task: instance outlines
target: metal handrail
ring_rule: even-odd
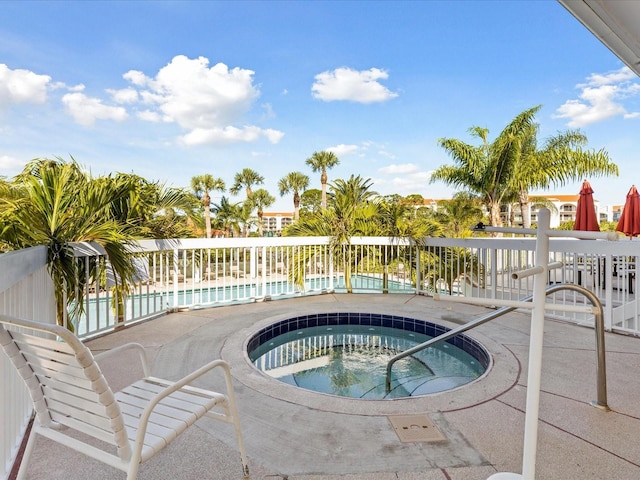
[[[597,310],[594,314],[595,320],[597,367],[596,375],[597,379],[597,400],[591,402],[592,405],[606,411],[610,410],[607,403],[606,370],[604,326],[604,312],[602,304],[596,295],[588,289],[579,285],[571,284],[555,284],[546,288],[546,295],[565,290],[572,290],[584,295]],[[410,355],[460,334],[508,313],[516,309],[518,307],[506,306],[482,316],[436,337],[397,354],[388,361],[386,371],[385,387],[388,394],[391,389],[391,372],[393,364],[397,361]],[[532,301],[533,295],[521,298],[521,301],[528,302]]]

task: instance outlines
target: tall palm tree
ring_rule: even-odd
[[[535,114],[541,107],[535,107],[519,114],[500,134],[491,144],[488,139],[488,129],[479,127],[472,127],[470,131],[471,135],[480,139],[482,143],[480,146],[473,146],[456,139],[439,139],[439,145],[446,149],[455,162],[454,166],[446,165],[438,167],[432,174],[430,182],[440,180],[450,185],[463,188],[480,196],[487,208],[489,216],[489,222],[491,226],[502,226],[500,208],[508,195],[513,195],[510,180],[514,172],[515,165],[523,144],[529,138]]]
[[[264,208],[268,208],[270,206],[275,202],[275,198],[269,194],[267,190],[263,189],[258,189],[252,193],[248,200],[248,201],[252,208],[257,210],[258,222],[258,233],[261,238],[263,234],[263,222]]]
[[[249,168],[244,168],[241,172],[237,173],[234,178],[234,183],[230,189],[230,192],[234,195],[236,195],[244,188],[246,192],[246,198],[248,199],[252,192],[252,187],[255,185],[259,185],[264,183],[264,177],[259,174],[255,171]]]
[[[183,189],[168,187],[162,183],[149,181],[137,175],[124,173],[119,173],[106,177],[116,188],[124,190],[123,195],[117,195],[111,205],[111,214],[125,225],[127,229],[134,237],[155,238],[175,238],[191,235],[184,220],[197,218],[198,203],[191,193]]]
[[[278,185],[280,196],[290,193],[293,193],[294,214],[294,220],[299,220],[299,211],[301,198],[300,193],[305,191],[309,185],[309,177],[300,172],[289,172],[287,175],[279,180]]]
[[[206,238],[211,238],[211,200],[209,192],[213,190],[224,192],[226,188],[225,182],[219,178],[215,178],[210,174],[204,174],[202,175],[192,177],[191,182],[191,187],[197,197],[201,202],[204,210],[205,222]]]
[[[322,151],[318,152],[314,152],[311,157],[306,160],[306,164],[311,167],[314,172],[321,171],[322,199],[321,208],[327,208],[327,182],[328,181],[327,170],[332,168],[339,164],[339,159],[334,153],[326,151]]]
[[[473,146],[456,139],[440,139],[439,144],[448,151],[456,164],[440,166],[431,176],[431,183],[440,180],[450,185],[462,188],[481,197],[488,211],[490,226],[502,226],[500,207],[505,203],[520,201],[523,207],[523,217],[528,217],[528,191],[533,188],[547,188],[552,184],[561,185],[571,179],[578,179],[587,174],[618,174],[618,168],[610,162],[608,154],[602,150],[595,152],[581,150],[587,139],[578,131],[561,133],[549,139],[540,150],[537,146],[537,136],[538,126],[533,119],[542,106],[537,106],[524,111],[514,118],[493,142],[489,142],[487,128],[471,127],[470,133],[481,140],[481,146]]]
[[[577,130],[571,130],[564,132],[560,132],[546,140],[541,149],[537,148],[537,127],[530,132],[531,137],[524,145],[512,178],[512,189],[517,197],[522,215],[524,228],[530,228],[530,208],[529,189],[546,189],[552,186],[561,186],[571,180],[579,180],[588,176],[598,176],[619,175],[618,167],[610,160],[608,153],[603,150],[595,151],[586,151],[582,148],[588,144],[587,136]]]
[[[46,245],[48,253],[48,268],[54,282],[58,325],[64,325],[69,307],[74,315],[81,314],[84,304],[81,300],[85,292],[87,275],[98,275],[94,265],[92,272],[83,272],[85,262],[76,262],[70,243],[90,241],[99,244],[104,250],[115,280],[125,286],[134,279],[135,271],[128,246],[133,238],[123,223],[112,215],[113,202],[124,201],[132,193],[108,177],[92,178],[72,159],[71,163],[62,160],[38,159],[31,161],[14,180],[14,187],[22,194],[0,198],[0,230],[4,244],[13,250],[38,245]],[[68,328],[73,329],[73,324],[67,323]]]
[[[334,260],[345,266],[344,275],[347,294],[352,292],[351,276],[352,266],[355,260],[354,252],[351,246],[351,237],[358,235],[369,236],[378,234],[376,219],[378,214],[377,202],[373,201],[377,194],[369,190],[371,186],[371,180],[352,175],[349,180],[345,181],[340,179],[330,185],[332,201],[329,208],[322,209],[317,212],[310,213],[288,227],[283,234],[291,236],[330,236],[330,247]],[[294,267],[290,269],[290,273],[297,284],[301,285],[305,266],[312,259],[304,257],[297,260]],[[314,251],[304,250],[299,255],[315,255]]]

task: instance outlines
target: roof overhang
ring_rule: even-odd
[[[558,0],[560,3],[633,71],[640,77],[640,2],[633,0]]]

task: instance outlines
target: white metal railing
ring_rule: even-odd
[[[46,267],[47,252],[45,247],[37,247],[0,255],[0,314],[15,316],[48,323],[55,323],[55,306],[53,284]],[[31,403],[28,392],[21,378],[3,352],[0,356],[0,382],[1,386],[0,409],[0,478],[7,478],[9,474],[32,413]]]
[[[263,238],[151,240],[141,241],[136,249],[136,282],[119,316],[112,304],[113,275],[86,277],[88,288],[83,300],[85,314],[73,320],[79,337],[85,338],[112,331],[119,326],[154,317],[176,309],[197,308],[330,292],[430,294],[445,293],[489,300],[517,300],[533,293],[532,277],[514,279],[512,273],[535,266],[535,238],[476,238],[456,239],[430,238],[417,245],[405,239],[378,237],[351,238],[351,245],[333,249],[327,237],[268,237]],[[605,329],[640,336],[640,305],[636,267],[640,253],[640,241],[624,239],[617,242],[555,238],[550,240],[550,262],[562,261],[562,267],[549,272],[548,284],[566,282],[578,284],[594,292],[604,306]],[[0,255],[0,313],[55,323],[54,289],[46,268],[46,251],[43,246],[32,249]],[[0,370],[4,388],[0,399],[1,427],[0,450],[6,475],[30,413],[29,400],[20,380],[0,354]],[[88,244],[75,244],[77,260],[85,263],[84,272],[91,272],[91,265],[108,266],[100,249]],[[594,325],[594,316],[588,313],[553,311],[546,314],[581,324]],[[556,293],[550,301],[577,306],[584,305],[584,298],[569,290]]]
[[[357,237],[337,250],[332,248],[328,237],[284,237],[275,238],[142,240],[136,250],[137,281],[118,316],[113,304],[112,283],[99,277],[85,279],[90,286],[84,298],[84,314],[75,320],[78,336],[85,337],[110,331],[118,326],[160,315],[172,310],[223,305],[328,292],[442,293],[497,300],[517,300],[532,293],[534,284],[530,277],[514,279],[511,273],[534,266],[535,238],[476,238],[458,239],[428,238],[421,246],[404,239],[381,237]],[[615,241],[555,238],[550,241],[550,262],[562,262],[562,267],[548,272],[548,283],[575,283],[592,290],[605,306],[605,329],[640,335],[640,304],[636,296],[637,289],[636,266],[640,250],[640,242],[625,240]],[[83,262],[106,262],[98,250],[84,244],[76,246],[76,254]],[[586,313],[555,311],[549,314],[582,324],[593,324],[593,316]],[[584,302],[574,291],[556,293],[552,301],[578,305]]]

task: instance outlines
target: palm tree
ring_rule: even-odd
[[[191,193],[183,189],[168,187],[161,183],[148,181],[142,177],[132,174],[118,173],[105,178],[116,188],[123,190],[123,194],[115,197],[111,205],[111,214],[117,219],[124,224],[132,236],[148,238],[175,238],[191,235],[186,222],[181,220],[198,218],[196,211],[199,205]]]
[[[263,234],[263,220],[264,208],[271,206],[275,202],[275,198],[269,194],[267,190],[263,189],[258,189],[252,193],[247,202],[251,205],[252,209],[257,209],[258,223],[258,233],[261,238]]]
[[[357,176],[352,175],[348,180],[338,179],[333,182],[332,187],[332,200],[337,201],[344,202],[355,207],[378,196],[377,192],[370,190],[372,182],[371,178],[365,179],[359,175]]]
[[[443,200],[438,203],[438,210],[434,214],[434,218],[438,220],[442,226],[444,235],[450,237],[456,238],[469,236],[471,232],[471,227],[475,225],[483,219],[483,213],[480,201],[476,196],[468,192],[457,192],[451,200]]]
[[[299,220],[299,211],[301,198],[300,193],[305,191],[309,184],[309,177],[300,172],[295,172],[291,172],[279,180],[278,185],[280,196],[283,196],[288,193],[293,193],[294,215],[294,220]]]
[[[264,178],[255,171],[249,168],[244,168],[241,172],[237,173],[234,178],[234,183],[229,192],[236,196],[244,187],[246,191],[246,198],[248,199],[252,192],[252,186],[262,184],[264,183]]]
[[[321,208],[327,208],[327,184],[328,178],[327,173],[327,169],[330,169],[339,164],[339,159],[334,153],[326,151],[321,151],[319,152],[314,152],[311,157],[306,160],[306,164],[311,167],[314,172],[321,171],[322,199]]]
[[[439,144],[448,151],[456,164],[440,166],[431,176],[431,182],[439,180],[456,187],[460,187],[480,196],[488,211],[490,226],[502,226],[500,208],[502,204],[520,200],[524,217],[528,217],[528,191],[532,188],[547,188],[552,184],[561,185],[571,179],[578,179],[587,174],[618,174],[617,166],[611,163],[606,152],[586,152],[580,147],[586,143],[586,137],[577,131],[562,133],[548,140],[540,151],[537,147],[537,134],[538,128],[533,119],[542,106],[536,106],[521,113],[508,125],[493,142],[489,143],[487,128],[472,127],[469,133],[483,142],[480,146],[473,146],[456,139],[440,139]]]
[[[430,182],[441,180],[450,185],[463,188],[480,196],[487,208],[489,216],[489,222],[491,226],[502,226],[500,207],[508,195],[513,194],[510,188],[510,182],[519,153],[526,139],[530,138],[530,131],[533,126],[533,117],[540,107],[535,107],[520,114],[510,123],[491,144],[488,140],[488,129],[479,127],[473,127],[469,130],[472,136],[479,138],[483,143],[479,146],[473,146],[456,139],[439,139],[439,145],[446,149],[457,165],[446,165],[438,167],[431,176]]]
[[[241,213],[242,208],[240,203],[231,203],[227,197],[223,196],[219,204],[214,204],[213,209],[217,225],[225,231],[227,237],[237,236],[240,230]]]
[[[237,218],[242,230],[242,237],[249,237],[249,233],[251,229],[256,223],[256,218],[252,214],[254,208],[249,199],[248,199],[243,202],[239,203],[237,213]]]
[[[522,215],[524,228],[530,228],[530,208],[529,189],[546,189],[552,186],[561,186],[570,180],[579,180],[588,176],[619,175],[618,166],[611,162],[608,153],[603,150],[597,151],[586,151],[582,148],[588,144],[587,136],[576,130],[561,132],[545,141],[541,149],[537,149],[537,142],[536,135],[538,131],[537,127],[530,132],[531,137],[524,145],[515,170],[511,187],[516,195]]]
[[[376,221],[378,214],[377,202],[373,201],[377,194],[369,190],[371,186],[371,180],[352,175],[348,181],[339,179],[330,185],[332,201],[329,208],[325,208],[314,213],[310,213],[288,227],[283,234],[291,236],[330,236],[330,247],[334,260],[345,266],[344,275],[347,294],[352,292],[351,276],[352,266],[355,260],[354,253],[351,247],[351,237],[358,235],[368,236],[378,234],[378,225]],[[290,270],[290,274],[297,285],[302,285],[305,267],[316,253],[311,250],[304,250],[299,253],[299,257]]]
[[[396,199],[392,196],[387,196],[378,202],[378,215],[379,231],[378,235],[382,235],[391,237],[408,238],[417,244],[421,244],[426,237],[440,236],[443,228],[439,223],[428,216],[419,214],[414,203]],[[384,248],[380,253],[380,260],[382,267],[383,293],[388,293],[389,269],[391,265],[396,264],[398,269],[407,267],[413,270],[414,265],[405,265],[406,247],[397,246],[396,248]]]
[[[202,174],[204,175],[194,176],[191,180],[191,187],[197,197],[201,202],[204,210],[205,222],[206,238],[211,238],[211,199],[209,193],[209,191],[215,190],[224,192],[226,188],[225,183],[221,178],[215,178],[209,174]]]
[[[55,286],[57,323],[64,326],[69,307],[74,315],[81,314],[84,304],[82,300],[86,290],[86,278],[99,276],[97,263],[92,266],[89,272],[84,271],[85,262],[76,262],[70,242],[95,242],[104,250],[115,281],[126,287],[134,279],[135,271],[128,247],[132,237],[123,223],[112,214],[113,203],[125,200],[132,193],[109,177],[94,178],[83,171],[73,158],[70,163],[59,159],[54,160],[46,159],[37,159],[27,164],[23,172],[14,178],[13,187],[21,194],[0,198],[0,230],[4,244],[13,250],[38,245],[46,245],[48,253],[48,267]],[[67,323],[68,328],[73,329],[73,324]]]

